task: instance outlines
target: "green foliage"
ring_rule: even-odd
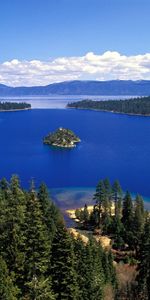
[[[114,199],[115,205],[115,215],[119,217],[121,217],[122,200],[122,190],[120,184],[118,180],[116,180],[113,185],[112,188],[112,198]]]
[[[122,223],[123,223],[125,229],[124,236],[125,239],[128,244],[131,248],[133,248],[134,242],[134,236],[133,225],[134,217],[133,202],[131,196],[129,192],[126,192],[126,194],[123,201],[122,219]]]
[[[31,108],[31,104],[23,102],[0,102],[0,110],[8,111],[9,110],[16,110],[29,109]]]
[[[63,218],[59,210],[50,199],[49,193],[47,188],[45,184],[43,183],[42,183],[39,188],[38,192],[38,196],[37,194],[39,200],[41,209],[42,211],[43,221],[46,225],[48,230],[49,236],[51,239],[52,240],[54,236],[57,226],[59,223],[63,223]]]
[[[50,133],[43,139],[43,143],[49,145],[53,145],[59,147],[74,147],[76,143],[80,142],[80,141],[79,137],[74,134],[74,132],[69,129],[62,128],[60,128],[55,131],[55,132]]]
[[[30,282],[26,284],[28,288],[28,292],[25,297],[25,299],[29,299],[44,300],[54,300],[56,299],[54,293],[52,292],[51,285],[51,280],[50,278],[46,278],[43,276],[39,278],[35,275],[34,275],[31,281],[32,282]]]
[[[139,256],[140,263],[139,266],[139,273],[137,277],[138,285],[138,299],[142,300],[146,300],[150,299],[150,257],[150,222],[149,218],[148,218],[145,224],[144,231],[142,235],[140,247]]]
[[[19,291],[17,287],[15,286],[13,281],[14,281],[13,275],[9,275],[9,272],[6,264],[2,257],[0,255],[0,299],[5,300],[17,300],[18,298],[17,296]]]
[[[86,109],[94,109],[104,111],[108,111],[120,113],[133,114],[149,115],[150,113],[150,96],[146,97],[133,98],[124,100],[113,100],[101,101],[85,100],[74,102],[67,105],[68,107]]]
[[[27,200],[27,208],[25,221],[26,229],[26,236],[25,251],[26,255],[25,262],[25,273],[27,281],[31,281],[34,275],[38,277],[41,276],[46,273],[50,259],[50,240],[49,238],[46,224],[43,221],[43,215],[41,209],[40,203],[35,192],[31,191],[28,195]]]
[[[96,187],[96,193],[95,193],[93,198],[96,202],[96,203],[98,210],[98,226],[100,229],[102,221],[102,219],[101,221],[102,217],[102,206],[105,205],[105,203],[104,205],[106,199],[105,194],[105,186],[103,181],[101,180]]]
[[[96,300],[103,299],[103,294],[104,288],[107,283],[114,286],[115,274],[113,271],[113,262],[97,243],[92,240],[86,245],[79,239],[75,241],[69,233],[64,224],[64,220],[59,211],[49,198],[49,194],[45,185],[41,184],[37,193],[32,180],[30,191],[25,191],[21,188],[19,178],[14,174],[8,183],[4,178],[0,182],[0,249],[1,253],[0,260],[0,299],[5,300],[53,300],[57,299],[61,300],[65,299],[82,300],[87,299]],[[90,221],[90,217],[86,204],[82,211],[81,216],[83,224],[86,228]],[[99,213],[99,207],[97,204],[94,211]]]
[[[52,282],[52,286],[54,291],[56,295],[56,299],[63,299],[61,300],[68,299],[78,299],[78,294],[77,275],[75,269],[75,257],[72,240],[66,229],[65,229],[63,225],[60,225],[57,229],[57,230],[54,237],[52,248],[52,263],[51,268]]]

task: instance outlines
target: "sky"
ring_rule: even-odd
[[[14,86],[25,85],[29,86],[34,85],[45,85],[50,83],[68,80],[98,80],[131,79],[135,80],[146,79],[150,79],[150,38],[149,34],[150,22],[150,0],[0,0],[0,83]]]

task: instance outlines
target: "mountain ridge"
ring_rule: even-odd
[[[33,86],[29,87],[25,86],[13,87],[6,85],[0,83],[0,96],[39,96],[62,95],[108,95],[112,96],[119,95],[134,95],[141,96],[150,95],[150,80],[139,80],[135,81],[129,80],[115,80],[103,81],[87,80],[83,81],[77,80],[72,81],[66,81],[57,83],[53,83],[48,85],[42,86]]]

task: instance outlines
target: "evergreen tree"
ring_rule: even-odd
[[[47,273],[48,268],[50,261],[50,250],[51,246],[50,239],[49,239],[47,227],[43,220],[43,216],[41,208],[40,202],[33,187],[27,197],[27,201],[26,224],[26,245],[25,254],[26,252],[25,269],[26,281],[27,283],[31,282],[33,278],[38,278]]]
[[[84,271],[85,272],[84,279],[84,284],[85,288],[84,290],[85,294],[83,299],[95,300],[96,299],[100,300],[103,299],[104,279],[104,271],[102,265],[102,259],[103,251],[101,247],[92,239],[91,238],[86,246],[85,264]]]
[[[105,199],[106,197],[104,208],[104,212],[108,214],[108,212],[111,217],[112,198],[112,188],[110,182],[108,178],[105,178],[103,181],[105,188]]]
[[[77,274],[75,269],[75,265],[76,263],[72,240],[66,229],[65,229],[63,223],[61,226],[61,223],[58,227],[54,237],[52,248],[51,270],[52,280],[52,287],[56,295],[56,299],[60,300],[71,299],[75,300],[78,299],[79,293],[77,281]]]
[[[122,221],[124,225],[126,230],[129,231],[131,230],[133,222],[133,204],[131,196],[129,192],[127,191],[123,201],[123,206],[122,217]]]
[[[112,198],[114,199],[115,205],[115,215],[121,216],[122,200],[122,190],[120,184],[118,180],[116,180],[113,185],[112,188]]]
[[[0,299],[3,300],[16,300],[18,299],[18,295],[19,291],[17,287],[14,284],[13,279],[9,274],[6,263],[5,262],[1,256],[0,257]]]
[[[113,248],[117,249],[121,249],[120,250],[124,247],[125,242],[124,241],[124,233],[125,231],[124,226],[121,221],[120,217],[117,215],[118,216],[114,216],[113,219],[111,229],[111,233],[115,234],[114,235],[114,237]]]
[[[74,250],[76,258],[76,262],[75,267],[77,275],[77,282],[79,289],[79,296],[78,294],[79,300],[86,300],[88,296],[89,293],[90,295],[89,286],[87,290],[87,277],[89,281],[90,279],[89,274],[87,266],[87,258],[86,247],[81,238],[79,237],[76,238],[78,239],[74,239]]]
[[[101,225],[102,209],[102,204],[104,203],[105,199],[105,187],[103,181],[101,180],[98,184],[96,188],[96,193],[94,194],[94,198],[93,198],[96,202],[96,204],[98,208],[98,226],[100,229]]]
[[[110,283],[111,283],[114,288],[115,288],[117,284],[116,275],[115,269],[113,265],[113,257],[111,251],[107,252],[103,252],[102,263],[103,268],[104,272],[104,276],[105,284]]]
[[[0,188],[1,194],[2,194],[4,198],[8,198],[7,197],[8,183],[6,179],[4,178],[3,177],[0,181]]]
[[[125,237],[126,241],[129,245],[129,246],[133,247],[133,245],[134,235],[132,230],[133,226],[133,204],[131,196],[129,192],[127,191],[123,201],[123,205],[122,218],[122,222],[124,226],[125,230]]]
[[[138,250],[139,245],[141,238],[141,237],[143,230],[145,219],[144,204],[143,200],[141,196],[137,195],[135,200],[134,207],[134,214],[133,223],[134,241],[134,246],[136,250],[137,252]]]
[[[85,204],[83,212],[83,217],[84,227],[86,228],[88,224],[89,220],[89,212],[86,204]]]
[[[52,240],[56,230],[57,226],[57,224],[62,223],[63,221],[62,215],[61,215],[59,210],[53,203],[50,198],[49,193],[45,184],[43,183],[42,183],[39,188],[38,192],[38,196],[37,194],[40,203],[43,216],[43,220],[47,226],[49,234],[49,237],[51,237],[51,241]]]
[[[43,276],[39,278],[34,275],[31,281],[32,282],[27,283],[28,290],[28,294],[26,294],[25,298],[23,300],[27,299],[32,300],[54,300],[56,299],[54,293],[52,292],[51,285],[51,278],[46,278]]]
[[[25,255],[24,251],[25,243],[25,211],[26,209],[25,196],[19,185],[19,181],[14,175],[11,179],[10,189],[7,186],[7,193],[6,197],[3,202],[0,211],[0,244],[1,254],[7,263],[10,267],[11,272],[15,273],[16,282],[21,284],[24,276],[24,265]]]
[[[150,220],[148,219],[145,224],[144,232],[142,236],[140,248],[140,253],[139,258],[140,262],[139,267],[139,273],[137,277],[138,285],[138,299],[143,300],[149,300],[150,298],[150,256]]]

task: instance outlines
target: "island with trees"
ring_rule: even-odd
[[[50,133],[43,139],[43,143],[47,145],[56,146],[54,147],[68,148],[72,148],[76,146],[76,144],[80,142],[80,138],[77,136],[75,134],[72,130],[60,127],[54,132]]]
[[[106,111],[116,113],[121,113],[126,114],[137,115],[150,116],[150,96],[146,97],[132,98],[129,99],[123,100],[102,100],[104,101],[85,100],[68,103],[67,106],[68,108],[85,109],[95,110]]]
[[[4,102],[0,101],[0,111],[11,111],[26,110],[31,109],[31,104],[23,102]]]

